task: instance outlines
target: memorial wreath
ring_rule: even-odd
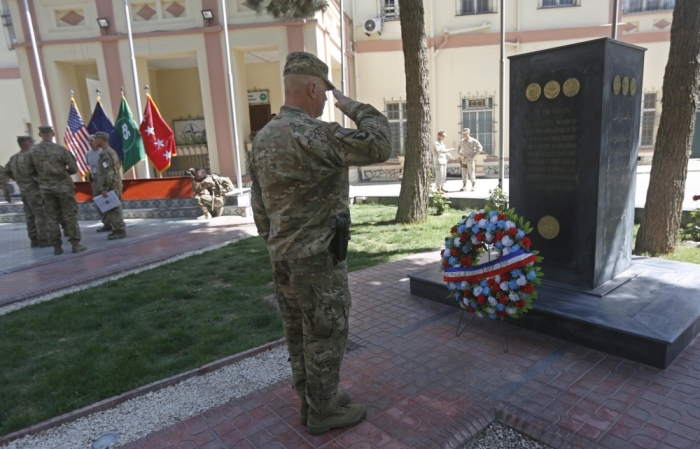
[[[450,231],[450,236],[445,238],[445,247],[442,251],[441,265],[450,293],[462,308],[481,317],[498,318],[503,319],[507,316],[517,318],[531,308],[531,303],[537,296],[535,288],[543,274],[534,264],[542,260],[537,251],[531,251],[531,241],[526,235],[533,230],[528,222],[523,224],[523,219],[514,213],[514,208],[504,212],[494,211],[487,208],[463,217]],[[496,255],[495,259],[479,263],[485,254]]]

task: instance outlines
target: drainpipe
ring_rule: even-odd
[[[461,29],[450,31],[446,28],[443,32],[444,40],[435,52],[434,56],[437,56],[442,48],[447,44],[447,41],[451,35],[461,34],[476,31],[487,29],[491,27],[491,23],[485,22],[478,26]]]
[[[44,81],[42,66],[38,51],[33,25],[33,20],[27,0],[24,0],[25,14],[28,26],[28,29],[32,45],[32,49],[34,54],[34,58],[39,82],[42,101],[46,119],[46,125],[53,126],[46,87]]]

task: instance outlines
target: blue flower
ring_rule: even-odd
[[[460,301],[460,294],[457,290],[455,293],[455,299],[458,301]]]
[[[502,229],[505,228],[506,224],[505,220],[500,220],[497,222],[497,226]]]
[[[517,290],[519,287],[516,282],[515,280],[512,280],[508,283],[510,291],[511,290]]]
[[[448,261],[448,263],[451,265],[455,265],[453,264],[457,263],[457,258],[455,257],[450,257]]]
[[[486,227],[486,230],[490,232],[492,232],[496,230],[496,225],[492,223],[489,222]]]
[[[502,311],[506,308],[505,307],[504,305],[499,303],[495,306],[497,311]]]
[[[520,246],[516,244],[515,244],[511,246],[511,252],[518,251],[520,248]]]
[[[498,249],[502,249],[503,247],[503,246],[501,242],[497,242],[496,241],[495,246]]]
[[[470,303],[472,308],[477,309],[479,305],[478,304],[477,302],[473,301]]]
[[[524,231],[522,229],[518,229],[517,234],[516,234],[518,239],[522,239],[526,235]]]
[[[484,287],[483,292],[482,294],[487,297],[490,295],[490,289],[488,287]]]
[[[479,283],[480,286],[482,287],[486,287],[487,285],[487,281],[484,279],[482,279]]]
[[[446,238],[445,241],[445,246],[447,249],[451,249],[451,246],[452,240],[448,238]]]
[[[511,271],[511,276],[516,277],[518,277],[522,275],[522,271],[519,269],[515,269]]]
[[[479,224],[475,224],[472,228],[472,232],[475,234],[479,233],[481,230],[481,228],[477,225]]]
[[[490,211],[489,214],[490,218],[491,217],[498,215],[498,212],[496,211]]]
[[[466,226],[464,225],[460,225],[458,228],[458,233],[460,233],[460,234],[466,230]]]
[[[498,317],[494,314],[489,314],[488,317],[489,318],[493,320],[496,320],[497,318]]]
[[[537,278],[537,275],[535,271],[533,271],[535,270],[531,271],[526,275],[526,279],[531,280],[533,280]]]

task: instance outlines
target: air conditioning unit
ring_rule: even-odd
[[[382,22],[380,18],[373,19],[369,19],[364,22],[363,26],[365,34],[369,36],[371,34],[376,32],[381,35],[382,26]]]

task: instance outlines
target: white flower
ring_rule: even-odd
[[[450,290],[454,290],[455,288],[455,284],[452,282],[448,282],[448,289]]]
[[[512,239],[507,235],[501,239],[502,246],[509,247],[513,245],[514,243]]]
[[[474,296],[477,297],[483,292],[483,288],[480,286],[478,286],[474,288],[473,291]]]
[[[498,222],[498,216],[496,215],[490,218],[490,222],[495,224],[496,223]]]
[[[533,266],[534,265],[534,261],[529,263],[528,262],[527,266]]]
[[[508,282],[504,282],[506,281],[500,283],[500,289],[503,291],[509,291],[509,287]]]
[[[522,275],[516,280],[516,284],[520,286],[523,286],[527,284],[527,281],[524,275]]]
[[[453,267],[460,267],[460,263],[459,260],[457,261],[453,264]]]
[[[464,290],[468,287],[468,283],[469,282],[463,281],[461,283],[461,289]]]
[[[468,306],[469,304],[469,302],[467,298],[465,296],[462,301],[465,306]]]
[[[506,230],[507,229],[508,229],[516,227],[515,223],[509,220],[505,223]]]
[[[484,237],[485,237],[485,242],[489,242],[491,241],[493,237],[491,233],[487,232]]]
[[[493,296],[489,296],[488,299],[488,303],[493,306],[495,306],[497,302],[495,298]]]
[[[479,227],[483,229],[486,225],[487,223],[486,219],[484,219],[482,218],[478,223]]]
[[[496,275],[494,278],[494,280],[496,283],[500,283],[501,279],[500,275]]]
[[[504,247],[502,250],[502,255],[504,256],[509,254],[510,252],[510,248],[508,247]]]
[[[471,237],[471,241],[473,245],[478,245],[479,243],[478,238],[477,240],[476,236],[472,235]]]
[[[477,317],[481,318],[485,317],[484,316],[483,312],[479,311],[475,311],[477,312],[475,313]]]
[[[456,237],[454,240],[454,245],[455,247],[459,247],[461,243],[460,237]]]
[[[494,307],[489,307],[488,309],[487,307],[487,312],[490,314],[494,314],[496,311]]]
[[[512,301],[516,302],[520,300],[520,299],[519,295],[515,292],[511,291],[509,294],[509,299]]]
[[[473,218],[470,218],[466,221],[465,226],[469,228],[473,227],[474,223],[475,223]]]
[[[480,209],[479,212],[479,213],[484,214],[485,212],[485,210],[484,209]]]
[[[517,309],[512,307],[507,307],[505,310],[507,314],[512,315],[516,313]]]

